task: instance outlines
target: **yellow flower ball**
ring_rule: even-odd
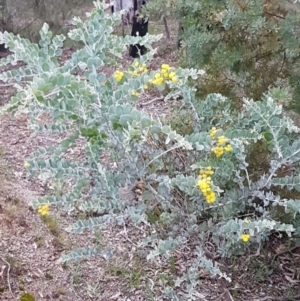
[[[215,202],[216,198],[216,196],[214,192],[212,191],[210,191],[207,196],[206,199],[207,203],[210,203],[208,204]]]
[[[229,143],[228,145],[224,147],[225,151],[227,152],[231,152],[233,149],[231,145]]]
[[[224,152],[224,148],[222,147],[214,147],[213,149],[212,147],[212,152],[217,156],[215,157],[219,157],[222,156]]]
[[[38,206],[38,210],[37,210],[40,215],[45,216],[49,215],[50,211],[49,205],[47,204],[43,205]]]
[[[124,73],[118,70],[117,70],[114,75],[114,76],[117,81],[118,82],[119,82],[123,79]]]
[[[159,77],[157,78],[153,81],[154,86],[155,85],[161,85],[163,82],[163,78],[161,77]]]
[[[167,70],[171,69],[169,68],[171,67],[167,64],[162,64],[161,68]]]
[[[173,83],[177,83],[178,81],[177,77],[175,76],[173,77],[171,78],[173,79],[171,79]]]
[[[218,144],[222,146],[222,145],[226,145],[224,144],[229,140],[224,136],[219,136],[218,139]]]
[[[216,127],[213,127],[210,132],[210,137],[214,140],[215,139],[215,135],[217,131]]]
[[[251,236],[249,235],[251,234],[242,234],[241,237],[242,241],[246,243],[248,242]]]
[[[132,90],[131,95],[134,96],[138,97],[140,95],[137,91],[133,91]]]
[[[169,75],[169,76],[171,79],[176,76],[176,73],[175,72],[171,72]]]

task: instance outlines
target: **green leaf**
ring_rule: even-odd
[[[143,128],[150,127],[151,125],[151,119],[150,119],[146,117],[142,117],[141,120],[141,124]]]
[[[158,216],[155,212],[154,215],[151,211],[149,211],[147,212],[146,213],[149,223],[150,221],[150,224],[155,224],[158,220],[159,222],[159,214]]]
[[[295,189],[298,191],[300,191],[300,177],[299,175],[297,176],[286,176],[282,178],[273,178],[272,180],[272,184],[278,186],[282,187],[286,187],[289,190]]]
[[[127,126],[128,121],[129,123],[132,122],[132,118],[131,116],[126,114],[125,116],[125,114],[120,117],[120,121],[119,121],[121,125],[126,126]]]
[[[86,259],[88,259],[93,256],[101,255],[108,260],[111,258],[112,254],[112,250],[108,249],[104,251],[102,251],[96,248],[92,249],[85,248],[81,248],[70,252],[69,254],[65,254],[60,257],[59,262],[64,263],[66,263],[70,261],[74,261],[77,262]]]
[[[94,67],[96,69],[100,68],[102,65],[102,61],[101,59],[97,57],[92,57],[94,58],[89,58],[87,62],[87,65],[90,70],[94,69],[92,68]]]
[[[46,72],[50,71],[50,65],[46,62],[45,61],[42,65],[42,69],[45,73]]]
[[[28,293],[23,293],[21,296],[20,301],[35,301],[35,300],[34,296]]]
[[[262,134],[265,139],[267,142],[268,143],[270,143],[273,139],[273,135],[270,133],[266,132]]]
[[[99,133],[98,130],[90,128],[82,128],[81,130],[81,134],[83,137],[92,138],[98,137]]]

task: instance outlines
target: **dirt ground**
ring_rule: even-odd
[[[0,300],[20,300],[20,296],[26,292],[34,296],[36,301],[48,300],[79,301],[97,300],[95,301],[134,301],[151,300],[151,292],[160,291],[165,284],[161,275],[165,277],[169,276],[169,266],[154,266],[146,262],[142,253],[137,247],[138,238],[143,235],[144,229],[131,224],[124,227],[112,226],[108,229],[80,234],[71,234],[64,231],[66,227],[79,218],[86,218],[79,213],[74,212],[67,214],[53,209],[49,218],[41,218],[29,205],[32,200],[52,191],[51,184],[41,179],[27,179],[24,164],[26,158],[37,148],[58,142],[63,137],[52,135],[44,135],[31,132],[27,127],[27,116],[23,115],[15,119],[5,115],[0,117]],[[262,253],[255,256],[245,256],[221,261],[222,268],[231,275],[234,282],[230,283],[205,276],[199,289],[199,294],[196,300],[244,301],[273,300],[300,300],[300,248],[286,249],[279,238],[274,236]],[[88,261],[60,265],[57,260],[65,252],[83,246],[96,247],[103,251],[103,255],[95,257]],[[159,99],[160,95],[142,95],[136,106],[162,117],[168,115],[170,106]],[[178,51],[173,47],[165,47],[165,41],[163,40],[158,44],[160,51],[149,68],[155,69],[165,62],[175,67],[178,60]],[[0,105],[8,101],[12,91],[0,83],[1,94]],[[184,267],[187,250],[179,250],[177,266]],[[135,197],[131,190],[124,190],[122,195],[124,200]],[[64,59],[71,55],[72,50],[65,48]],[[127,65],[133,60],[125,55],[123,65]],[[109,255],[113,249],[117,250],[109,261]],[[163,26],[156,26],[157,31],[163,32]],[[174,34],[170,45],[177,43]],[[108,75],[114,70],[107,70]]]

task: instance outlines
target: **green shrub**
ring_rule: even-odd
[[[289,93],[288,100],[293,94],[293,107],[299,110],[300,89],[299,80],[299,30],[299,16],[300,4],[288,1],[273,0],[269,1],[261,0],[255,1],[237,0],[216,1],[206,0],[178,0],[178,10],[182,12],[182,20],[186,45],[186,65],[203,68],[207,71],[207,76],[199,82],[201,96],[214,92],[218,92],[233,98],[240,105],[242,97],[250,97],[258,101],[269,88],[286,88]]]
[[[75,28],[68,34],[71,39],[82,42],[84,46],[73,54],[71,59],[60,65],[57,58],[62,54],[63,36],[52,36],[45,24],[41,31],[40,47],[10,33],[0,34],[0,43],[5,43],[13,54],[0,61],[2,65],[23,60],[26,64],[17,70],[1,73],[0,80],[16,84],[18,92],[2,111],[17,114],[25,111],[29,114],[30,127],[38,131],[65,133],[65,139],[56,145],[40,149],[31,155],[26,164],[29,175],[36,176],[45,172],[57,181],[72,183],[71,191],[65,194],[50,195],[34,200],[32,205],[36,208],[41,204],[63,205],[61,210],[80,210],[90,217],[68,226],[67,231],[81,232],[85,229],[103,228],[113,223],[121,226],[129,220],[152,228],[140,242],[140,247],[150,251],[147,259],[160,266],[160,258],[166,258],[170,263],[173,251],[187,244],[193,254],[191,262],[186,264],[186,271],[174,281],[174,286],[165,286],[164,296],[172,300],[187,300],[195,297],[200,267],[229,280],[231,275],[225,275],[214,262],[206,257],[205,242],[211,241],[222,256],[229,256],[258,248],[275,230],[291,234],[299,225],[300,202],[296,199],[289,199],[277,192],[281,189],[300,191],[299,163],[300,157],[299,130],[269,95],[264,95],[260,101],[244,100],[242,111],[238,111],[227,98],[219,94],[210,94],[200,103],[196,96],[196,89],[189,84],[204,75],[202,70],[182,69],[173,70],[166,65],[160,70],[147,71],[147,65],[154,53],[150,44],[161,37],[119,37],[112,35],[114,24],[120,21],[120,14],[106,15],[103,4],[97,2],[88,19],[83,23],[78,17],[73,21]],[[189,130],[180,135],[168,125],[135,108],[136,99],[150,84],[161,90],[168,86],[167,100],[178,99],[190,112]],[[119,62],[128,44],[144,43],[151,50],[125,70],[118,70]],[[145,191],[140,200],[120,201],[119,188],[134,183],[138,178],[143,181]],[[77,260],[101,253],[109,259],[114,250],[83,248],[61,256],[61,261]],[[251,158],[258,147],[262,149],[266,162],[264,170],[257,172]],[[84,149],[84,158],[78,161],[65,159],[66,150],[79,146]],[[286,224],[272,218],[273,207],[280,208],[290,215],[290,219]],[[40,126],[36,123],[37,117],[45,113],[52,117],[52,122]],[[98,70],[104,66],[116,66],[116,73],[111,78]],[[288,165],[290,172],[288,176],[281,176],[279,171]],[[101,154],[109,154],[111,162],[101,161]],[[176,293],[178,287],[184,288],[180,293]],[[82,77],[75,75],[81,70]]]

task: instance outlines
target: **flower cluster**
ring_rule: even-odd
[[[157,86],[161,85],[166,81],[172,81],[173,83],[177,83],[178,81],[176,74],[171,68],[168,64],[162,64],[161,69],[159,72],[155,73],[154,78],[155,79],[149,79],[147,83],[153,85]],[[134,69],[135,70],[131,71],[125,72],[132,76],[140,76],[144,73],[148,73],[149,71],[146,64],[144,62],[141,66],[138,61],[135,61],[133,65]],[[114,76],[117,82],[121,82],[124,77],[124,72],[120,71],[121,70],[116,70]],[[144,85],[142,89],[147,90],[148,89],[148,85]]]
[[[154,80],[150,79],[149,82],[149,84],[158,85],[160,85],[164,83],[165,81],[170,80],[174,83],[177,83],[178,79],[175,72],[170,70],[172,69],[170,67],[168,64],[162,64],[160,72],[157,72],[154,76]]]
[[[246,243],[248,242],[251,236],[249,235],[251,234],[242,234],[241,237],[242,241]]]
[[[147,68],[146,64],[144,62],[141,66],[140,63],[137,61],[135,61],[133,65],[135,68],[135,70],[133,71],[128,71],[128,75],[129,74],[132,76],[139,76],[143,74],[143,73],[147,73],[150,71]],[[132,96],[134,96],[138,97],[141,94],[137,91],[133,90],[131,93]],[[147,90],[149,86],[145,85],[143,87],[144,90]]]
[[[26,161],[24,164],[24,168],[26,168],[30,167],[30,164]]]
[[[205,169],[200,171],[199,179],[197,184],[199,188],[205,197],[208,204],[215,202],[216,198],[216,195],[214,191],[212,190],[211,185],[211,178],[210,176],[214,173],[210,165]]]
[[[138,97],[140,94],[140,93],[134,90],[134,91],[131,92],[131,95],[134,96]]]
[[[114,76],[117,81],[118,82],[119,82],[123,79],[124,75],[124,73],[122,71],[116,70],[115,74],[114,75]]]
[[[217,128],[215,127],[213,127],[210,132],[210,136],[212,140],[215,140],[215,136],[217,131]]]
[[[138,61],[136,61],[133,66],[135,67],[135,70],[133,71],[128,71],[128,74],[135,76],[138,76],[142,74],[143,73],[148,73],[148,70],[146,65],[144,62],[141,66]]]
[[[132,76],[139,76],[143,73],[148,73],[148,70],[146,64],[144,63],[140,66],[139,62],[137,60],[133,65],[135,70],[133,71],[128,71],[127,73]],[[117,81],[117,82],[121,82],[124,76],[124,72],[120,71],[121,70],[116,70],[114,74],[114,76]]]
[[[44,216],[48,216],[50,212],[50,209],[48,204],[44,204],[46,205],[42,205],[38,206],[38,210],[37,210],[40,215]]]
[[[217,129],[214,127],[213,127],[210,132],[210,138],[211,136],[212,140],[216,140],[217,144],[216,146],[212,148],[212,152],[218,157],[222,156],[224,153],[225,152],[230,152],[233,150],[231,145],[228,143],[228,139],[224,136],[219,136],[216,138],[215,134],[216,136]]]

